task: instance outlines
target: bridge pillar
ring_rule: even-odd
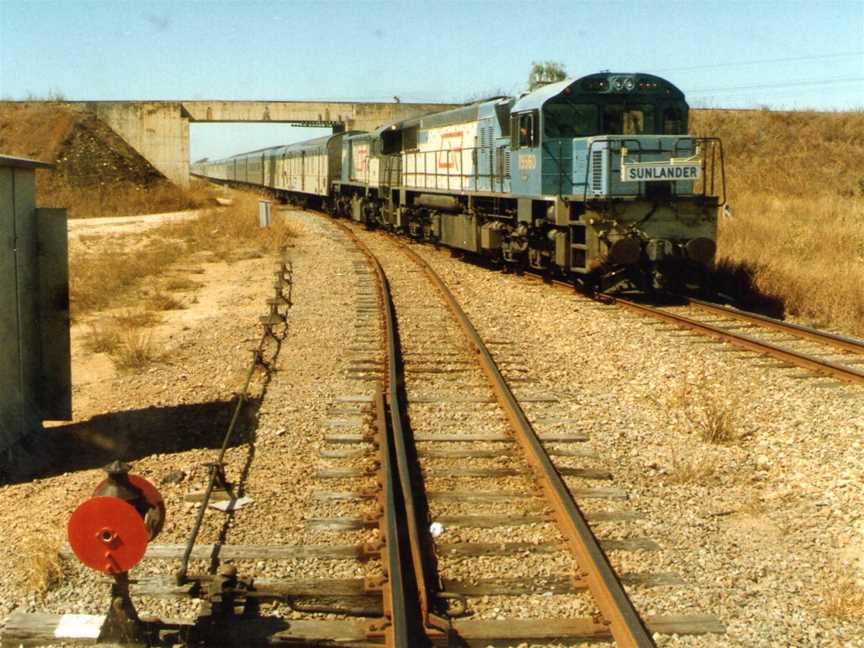
[[[184,188],[189,186],[189,119],[180,102],[92,102],[86,106],[91,110],[170,181]]]

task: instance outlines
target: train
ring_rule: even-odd
[[[515,272],[531,271],[569,281],[591,292],[679,290],[704,285],[715,258],[718,217],[727,200],[722,140],[688,134],[689,107],[682,92],[670,82],[651,74],[602,72],[545,85],[516,97],[497,96],[444,111],[388,124],[369,132],[339,132],[304,142],[256,150],[223,159],[199,161],[191,166],[193,176],[265,188],[284,198],[326,210],[330,214],[444,246]]]

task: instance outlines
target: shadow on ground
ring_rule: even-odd
[[[782,319],[785,313],[785,305],[779,297],[767,295],[761,291],[754,283],[754,268],[745,263],[719,262],[711,274],[710,283],[713,290],[731,298],[733,305],[771,317]]]
[[[220,448],[237,401],[216,401],[208,403],[146,408],[98,415],[84,421],[48,428],[23,440],[25,454],[40,456],[42,461],[19,460],[13,468],[5,473],[4,483],[13,483],[58,475],[63,473],[102,467],[116,459],[131,461],[156,454],[174,453],[195,449]],[[230,446],[238,446],[248,442],[256,426],[257,401],[250,399],[242,409]],[[26,463],[41,466],[34,470],[28,470]]]

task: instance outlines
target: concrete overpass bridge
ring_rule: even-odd
[[[282,123],[301,126],[331,127],[335,130],[370,130],[384,124],[455,107],[459,104],[290,101],[242,101],[193,100],[189,101],[125,101],[63,102],[71,107],[87,110],[94,113],[170,180],[181,186],[189,186],[189,122],[204,123],[208,122],[227,123],[255,122]]]

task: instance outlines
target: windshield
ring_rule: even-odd
[[[654,106],[650,104],[611,104],[604,106],[603,113],[602,134],[641,134],[654,132]]]
[[[686,123],[681,110],[675,107],[668,107],[663,112],[663,134],[686,134]]]
[[[550,138],[571,138],[589,136],[597,133],[598,125],[598,109],[596,105],[574,103],[562,98],[563,99],[554,99],[546,103],[543,109],[544,113],[544,131],[546,136]]]

